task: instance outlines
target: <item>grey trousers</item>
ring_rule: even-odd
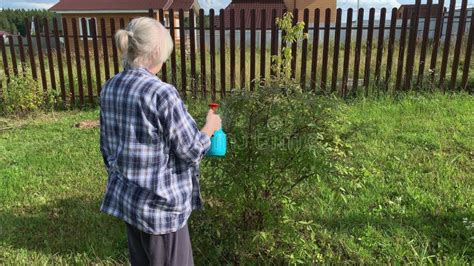
[[[168,265],[173,266],[190,266],[194,265],[191,243],[187,224],[182,228],[176,232],[160,235],[153,235],[142,232],[127,223],[127,229],[128,246],[130,254],[130,261],[132,266],[143,266],[147,265],[160,266]]]

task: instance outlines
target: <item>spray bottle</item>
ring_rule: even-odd
[[[226,153],[226,135],[224,131],[221,128],[216,131],[215,131],[213,136],[211,138],[211,146],[209,150],[206,155],[210,157],[224,157]],[[210,103],[209,106],[216,114],[219,104],[215,103]]]

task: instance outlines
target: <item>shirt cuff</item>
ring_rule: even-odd
[[[199,132],[200,136],[199,135],[199,140],[203,148],[203,151],[202,156],[203,156],[209,151],[211,144],[210,137],[206,134],[202,132]]]

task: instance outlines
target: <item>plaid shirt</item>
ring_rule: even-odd
[[[210,138],[200,131],[181,100],[177,91],[173,86],[163,82],[143,68],[129,68],[116,75],[105,84],[100,96],[100,147],[108,174],[107,188],[101,207],[101,211],[121,219],[148,234],[163,234],[177,231],[185,225],[193,209],[202,208],[199,185],[199,163],[210,146]]]

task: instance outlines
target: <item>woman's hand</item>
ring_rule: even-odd
[[[221,128],[222,124],[220,116],[218,115],[211,109],[210,111],[209,109],[206,119],[206,123],[204,127],[203,127],[201,131],[210,137],[214,134],[215,131]]]

